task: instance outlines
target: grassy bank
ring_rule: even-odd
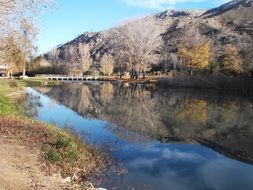
[[[183,75],[178,75],[180,76],[175,76],[170,78],[166,78],[162,79],[157,82],[158,86],[161,86],[169,88],[181,88],[202,89],[207,89],[231,92],[235,92],[247,94],[253,94],[253,79],[245,77],[237,77],[222,75],[197,75],[193,76]]]
[[[40,85],[38,86],[45,85],[57,85],[61,84],[61,81],[59,81],[49,80],[45,78],[29,77],[28,79],[22,80],[20,80],[16,79],[11,81],[22,84],[28,86],[36,86]]]
[[[0,114],[3,115],[7,116],[8,115],[22,115],[22,113],[19,108],[17,98],[20,98],[21,94],[22,94],[24,85],[22,84],[17,85],[11,82],[11,83],[5,81],[1,81],[0,79]]]
[[[22,107],[22,98],[24,95],[24,87],[29,86],[35,86],[52,85],[56,85],[61,84],[57,81],[51,81],[46,79],[34,78],[30,78],[26,80],[22,80],[14,79],[12,80],[0,79],[0,114],[5,115],[14,115],[23,116],[25,115],[25,111]]]
[[[79,184],[82,184],[87,181],[91,181],[96,177],[100,176],[105,173],[108,168],[110,159],[109,156],[98,148],[84,143],[81,138],[68,130],[64,130],[60,129],[55,126],[46,124],[26,117],[24,114],[25,112],[20,100],[24,94],[23,87],[27,85],[27,81],[23,82],[15,81],[0,81],[0,131],[1,137],[3,137],[9,141],[13,142],[19,145],[24,145],[29,148],[38,153],[39,162],[42,170],[43,171],[51,175],[60,173],[62,177],[70,180]]]

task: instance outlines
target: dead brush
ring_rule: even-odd
[[[112,163],[110,155],[99,148],[86,144],[80,136],[74,134],[51,125],[47,125],[27,118],[8,117],[0,115],[0,124],[1,122],[0,133],[9,138],[14,140],[20,144],[30,147],[36,151],[38,151],[40,156],[41,167],[43,171],[50,175],[60,174],[63,178],[69,177],[73,183],[83,184],[87,181],[91,181],[96,184],[95,179],[107,174]]]

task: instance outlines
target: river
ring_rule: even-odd
[[[109,189],[129,189],[140,190],[144,189],[163,190],[253,190],[253,98],[245,96],[231,95],[219,92],[204,91],[163,89],[154,85],[106,83],[99,82],[81,83],[66,83],[56,86],[27,87],[27,102],[34,117],[42,121],[55,124],[60,127],[70,127],[77,132],[85,134],[85,139],[99,146],[110,145],[110,149],[113,156],[123,168],[119,171],[111,174],[103,180],[102,186]]]

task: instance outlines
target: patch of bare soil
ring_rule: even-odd
[[[57,190],[64,189],[70,189],[60,176],[47,176],[42,172],[40,168],[40,164],[38,158],[38,151],[35,149],[31,149],[24,146],[18,145],[15,141],[6,139],[6,136],[1,136],[0,139],[0,190],[15,190],[38,189],[53,189]]]

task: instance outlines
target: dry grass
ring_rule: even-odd
[[[63,178],[69,177],[72,181],[87,187],[87,189],[93,189],[91,185],[84,184],[84,182],[90,181],[94,182],[94,179],[108,173],[107,172],[110,166],[110,155],[98,148],[85,143],[82,138],[82,137],[75,134],[69,130],[64,130],[52,125],[45,124],[35,120],[27,118],[23,115],[24,112],[18,104],[17,91],[21,92],[24,85],[17,82],[12,82],[8,83],[0,80],[0,134],[7,139],[11,139],[16,143],[24,146],[39,152],[39,158],[41,165],[41,169],[49,175],[60,173]]]
[[[60,172],[61,176],[65,178],[71,176],[71,180],[80,183],[91,180],[106,173],[109,165],[110,157],[99,149],[83,143],[82,139],[79,137],[63,130],[57,128],[53,126],[44,124],[37,121],[9,116],[0,116],[0,133],[9,139],[13,140],[17,143],[40,151],[40,157],[42,169],[49,175],[55,174]]]

